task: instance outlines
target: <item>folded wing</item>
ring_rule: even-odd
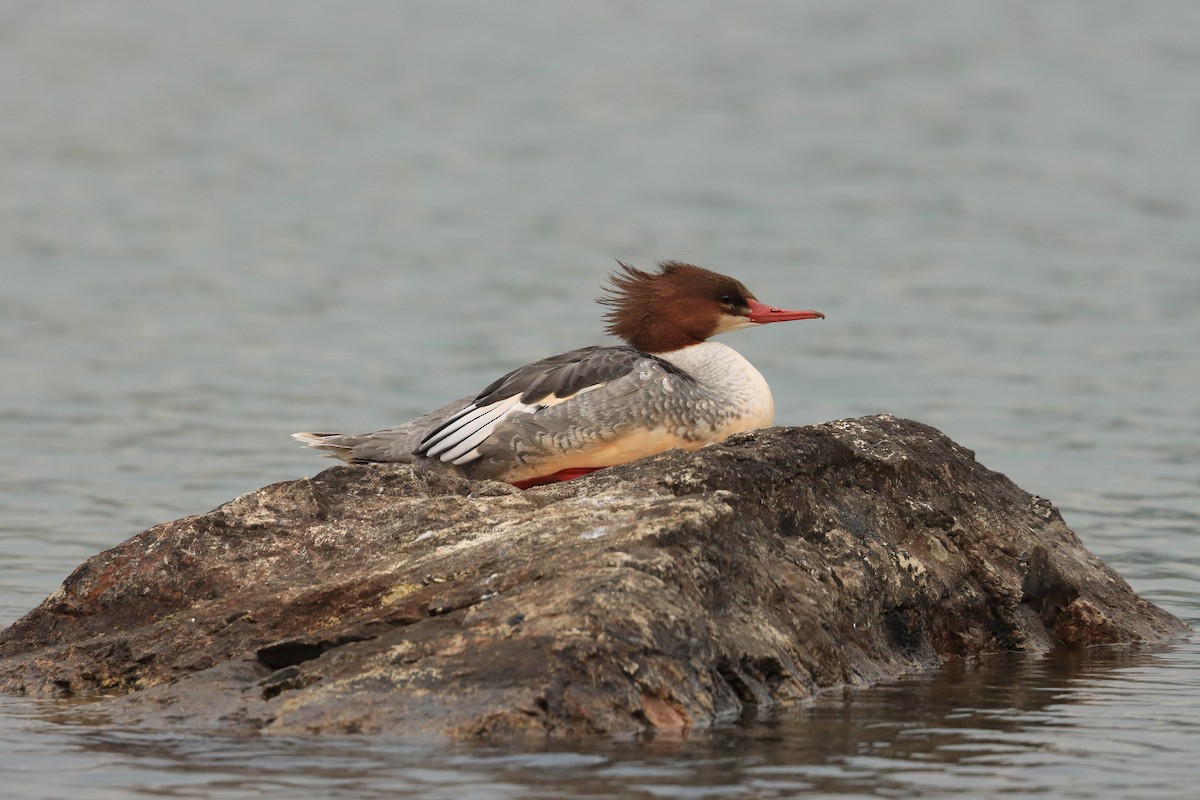
[[[672,373],[684,374],[669,363],[632,348],[595,346],[583,348],[535,362],[508,373],[486,388],[469,404],[426,435],[415,450],[415,454],[462,466],[481,457],[480,447],[506,425],[524,415],[536,415],[548,408],[567,402],[584,394],[602,389],[633,371],[640,364],[651,358],[658,367]]]

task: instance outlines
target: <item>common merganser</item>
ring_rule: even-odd
[[[675,448],[693,450],[726,439],[730,434],[771,426],[774,412],[773,399],[765,379],[745,358],[724,344],[708,341],[713,335],[772,322],[824,318],[820,311],[782,309],[762,304],[738,280],[677,260],[661,262],[657,273],[646,272],[619,261],[620,271],[612,275],[600,302],[612,308],[605,314],[608,332],[624,340],[629,346],[590,346],[542,359],[508,373],[472,397],[462,398],[405,424],[365,434],[295,433],[292,438],[351,463],[407,463],[476,480],[495,479],[523,488],[564,480]]]

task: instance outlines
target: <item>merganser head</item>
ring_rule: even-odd
[[[605,314],[608,332],[623,339],[637,349],[651,353],[669,352],[701,342],[720,333],[766,323],[825,317],[821,312],[806,310],[786,310],[762,304],[736,279],[689,264],[675,261],[660,262],[658,273],[645,272],[618,260],[621,270],[610,276],[610,285],[603,288],[608,294],[597,301],[613,309]]]

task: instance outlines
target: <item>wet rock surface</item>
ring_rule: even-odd
[[[156,526],[88,560],[39,606],[0,635],[0,692],[97,698],[93,708],[120,722],[268,733],[377,732],[401,736],[625,735],[650,729],[677,732],[736,717],[749,707],[801,700],[826,687],[864,684],[987,652],[1163,641],[1184,632],[1184,623],[1136,596],[1119,576],[1086,550],[1049,501],[1029,494],[932,428],[908,420],[879,416],[743,434],[694,454],[676,451],[565,483],[523,491],[395,466],[337,466],[310,478],[270,485],[203,514]]]

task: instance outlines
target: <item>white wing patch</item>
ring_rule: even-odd
[[[426,456],[457,465],[468,463],[482,456],[478,449],[504,422],[517,414],[525,413],[532,414],[574,398],[581,394],[601,388],[605,384],[594,384],[583,388],[569,396],[557,397],[552,393],[532,403],[523,403],[519,394],[482,406],[468,405],[451,418],[433,435],[421,444],[419,452]]]

